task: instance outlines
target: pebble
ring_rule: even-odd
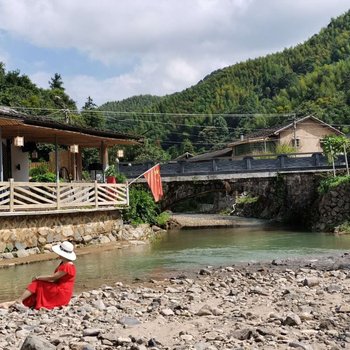
[[[10,350],[25,349],[26,344],[35,344],[37,350],[51,349],[100,350],[116,349],[125,350],[172,349],[176,350],[277,349],[332,350],[350,348],[349,313],[350,279],[340,266],[349,266],[350,254],[343,257],[342,264],[335,264],[334,259],[322,259],[312,262],[312,268],[309,262],[288,262],[284,261],[262,264],[249,264],[231,267],[201,269],[192,279],[187,276],[147,282],[139,282],[129,285],[115,281],[113,285],[75,295],[67,307],[36,311],[20,307],[8,310],[0,309],[0,348]]]

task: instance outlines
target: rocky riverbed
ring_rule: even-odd
[[[184,350],[267,349],[286,349],[323,350],[350,349],[350,256],[346,253],[341,256],[336,256],[309,261],[274,261],[270,263],[237,265],[215,269],[208,267],[192,274],[182,275],[159,281],[152,280],[126,285],[119,282],[99,289],[75,295],[69,306],[52,310],[30,310],[21,306],[8,310],[0,308],[0,349],[12,350],[21,348],[26,349],[87,350],[112,349],[131,350],[164,349]]]

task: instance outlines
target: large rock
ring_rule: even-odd
[[[33,335],[28,335],[23,344],[21,348],[21,350],[54,350],[57,348],[56,347],[46,340]]]

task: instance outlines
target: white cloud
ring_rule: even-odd
[[[129,70],[107,78],[100,78],[97,72],[93,76],[83,75],[64,76],[64,82],[68,93],[81,104],[90,94],[97,103],[128,97],[132,95],[149,93],[162,95],[181,90],[194,84],[212,71],[245,59],[275,51],[299,43],[318,31],[329,22],[330,18],[338,16],[350,7],[348,0],[158,0],[101,0],[97,1],[69,0],[0,0],[0,29],[35,46],[48,49],[73,48],[93,61],[100,62],[116,72],[128,65]],[[61,71],[60,67],[54,67],[48,76]],[[30,75],[38,81],[42,73],[38,72]],[[69,56],[62,65],[69,64]],[[49,78],[43,79],[45,88]]]

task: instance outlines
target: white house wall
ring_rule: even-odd
[[[322,149],[320,141],[326,136],[331,134],[335,134],[333,130],[321,124],[309,119],[304,122],[296,124],[295,137],[300,140],[300,145],[297,150],[298,152],[303,153],[307,153],[322,152]],[[294,130],[292,127],[280,133],[280,143],[285,144],[292,145],[294,137]]]
[[[15,179],[13,180],[18,182],[22,181],[25,182],[29,181],[29,161],[28,152],[22,152],[22,148],[11,145],[11,157],[12,177]]]

